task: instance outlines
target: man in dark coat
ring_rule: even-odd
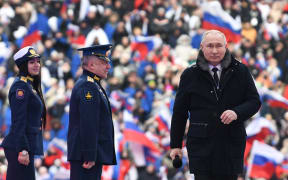
[[[70,180],[100,180],[102,172],[102,165],[116,165],[116,160],[114,144],[114,132],[111,109],[109,101],[105,91],[101,85],[100,80],[107,77],[108,72],[111,67],[109,63],[108,53],[112,46],[109,44],[107,45],[94,46],[80,49],[77,50],[83,51],[83,57],[82,62],[83,74],[76,83],[72,91],[70,106],[69,120],[68,141],[68,160],[70,161],[71,167]]]
[[[200,49],[196,64],[186,69],[181,76],[180,82],[174,105],[171,128],[171,151],[170,156],[174,160],[177,154],[182,159],[182,142],[187,120],[189,117],[189,127],[186,144],[188,153],[190,172],[195,174],[195,180],[237,180],[237,176],[243,172],[243,160],[245,147],[246,137],[244,122],[256,113],[259,109],[261,104],[258,93],[251,75],[247,67],[235,59],[228,51],[225,35],[219,31],[215,30],[209,30],[204,33],[200,47]]]

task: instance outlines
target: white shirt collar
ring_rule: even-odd
[[[210,64],[209,65],[209,69],[211,72],[214,67],[218,68],[219,73],[222,69],[221,64],[216,65],[218,66],[214,66]]]

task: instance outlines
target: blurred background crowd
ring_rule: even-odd
[[[218,3],[224,12],[241,26],[234,33],[241,38],[229,40],[228,48],[238,60],[247,65],[254,78],[262,100],[262,106],[258,114],[252,119],[247,121],[247,146],[245,154],[245,171],[238,180],[249,179],[276,180],[287,179],[288,175],[287,161],[288,153],[288,55],[288,2],[284,0],[221,0],[216,2],[201,0],[16,0],[0,0],[0,136],[1,140],[8,133],[11,122],[10,110],[7,95],[10,87],[18,71],[13,59],[13,54],[22,47],[28,45],[34,46],[41,55],[42,65],[42,80],[48,115],[48,123],[44,135],[45,156],[37,158],[35,162],[37,180],[69,179],[69,164],[66,158],[67,149],[66,142],[69,119],[69,103],[72,87],[81,73],[81,54],[77,53],[77,48],[100,44],[113,44],[113,49],[110,56],[112,68],[107,79],[101,81],[108,93],[112,106],[118,166],[104,167],[102,179],[149,180],[160,179],[165,180],[170,179],[193,180],[193,175],[189,174],[186,154],[182,168],[174,170],[169,154],[169,129],[174,100],[180,76],[184,69],[195,63],[202,35],[206,28],[203,24],[206,4]],[[257,152],[256,146],[253,148],[256,139],[284,156],[282,161],[276,162],[271,166],[259,166],[253,157]],[[0,148],[0,179],[5,180],[7,165],[3,150]],[[259,167],[253,170],[255,162]]]

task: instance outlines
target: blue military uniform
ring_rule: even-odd
[[[114,144],[114,132],[111,109],[109,101],[105,91],[100,83],[100,78],[95,74],[84,69],[82,75],[78,80],[73,88],[70,103],[69,123],[68,140],[68,159],[71,164],[71,180],[75,179],[79,180],[83,179],[87,180],[96,178],[100,179],[102,169],[102,165],[116,165],[116,160]],[[112,45],[105,45],[101,46],[95,46],[83,49],[83,55],[86,56],[94,55],[103,58],[103,60],[107,60],[106,51],[110,49]],[[82,165],[84,161],[95,161],[95,165],[90,169],[83,168]]]
[[[12,124],[10,130],[8,134],[4,139],[1,145],[4,149],[6,157],[8,161],[8,165],[7,180],[16,180],[20,179],[31,180],[35,180],[34,155],[43,155],[43,149],[42,126],[41,118],[43,111],[43,104],[40,98],[35,91],[32,86],[33,78],[26,76],[20,76],[15,79],[10,89],[8,98],[10,103],[11,110]],[[18,162],[18,153],[23,150],[28,151],[30,162],[28,166],[24,166]],[[32,53],[34,57],[39,57],[32,48],[30,48],[31,52],[27,52],[26,56]],[[14,57],[18,66],[17,60],[22,60]]]

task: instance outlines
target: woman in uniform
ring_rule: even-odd
[[[8,161],[7,180],[18,180],[22,179],[29,180],[35,180],[34,155],[43,155],[43,147],[42,128],[45,128],[46,118],[46,109],[41,88],[41,72],[40,55],[36,53],[35,48],[28,46],[19,50],[14,56],[15,62],[19,69],[19,73],[12,85],[9,91],[9,95],[8,96],[11,110],[12,124],[8,134],[4,139],[1,146],[4,148],[5,155]]]

